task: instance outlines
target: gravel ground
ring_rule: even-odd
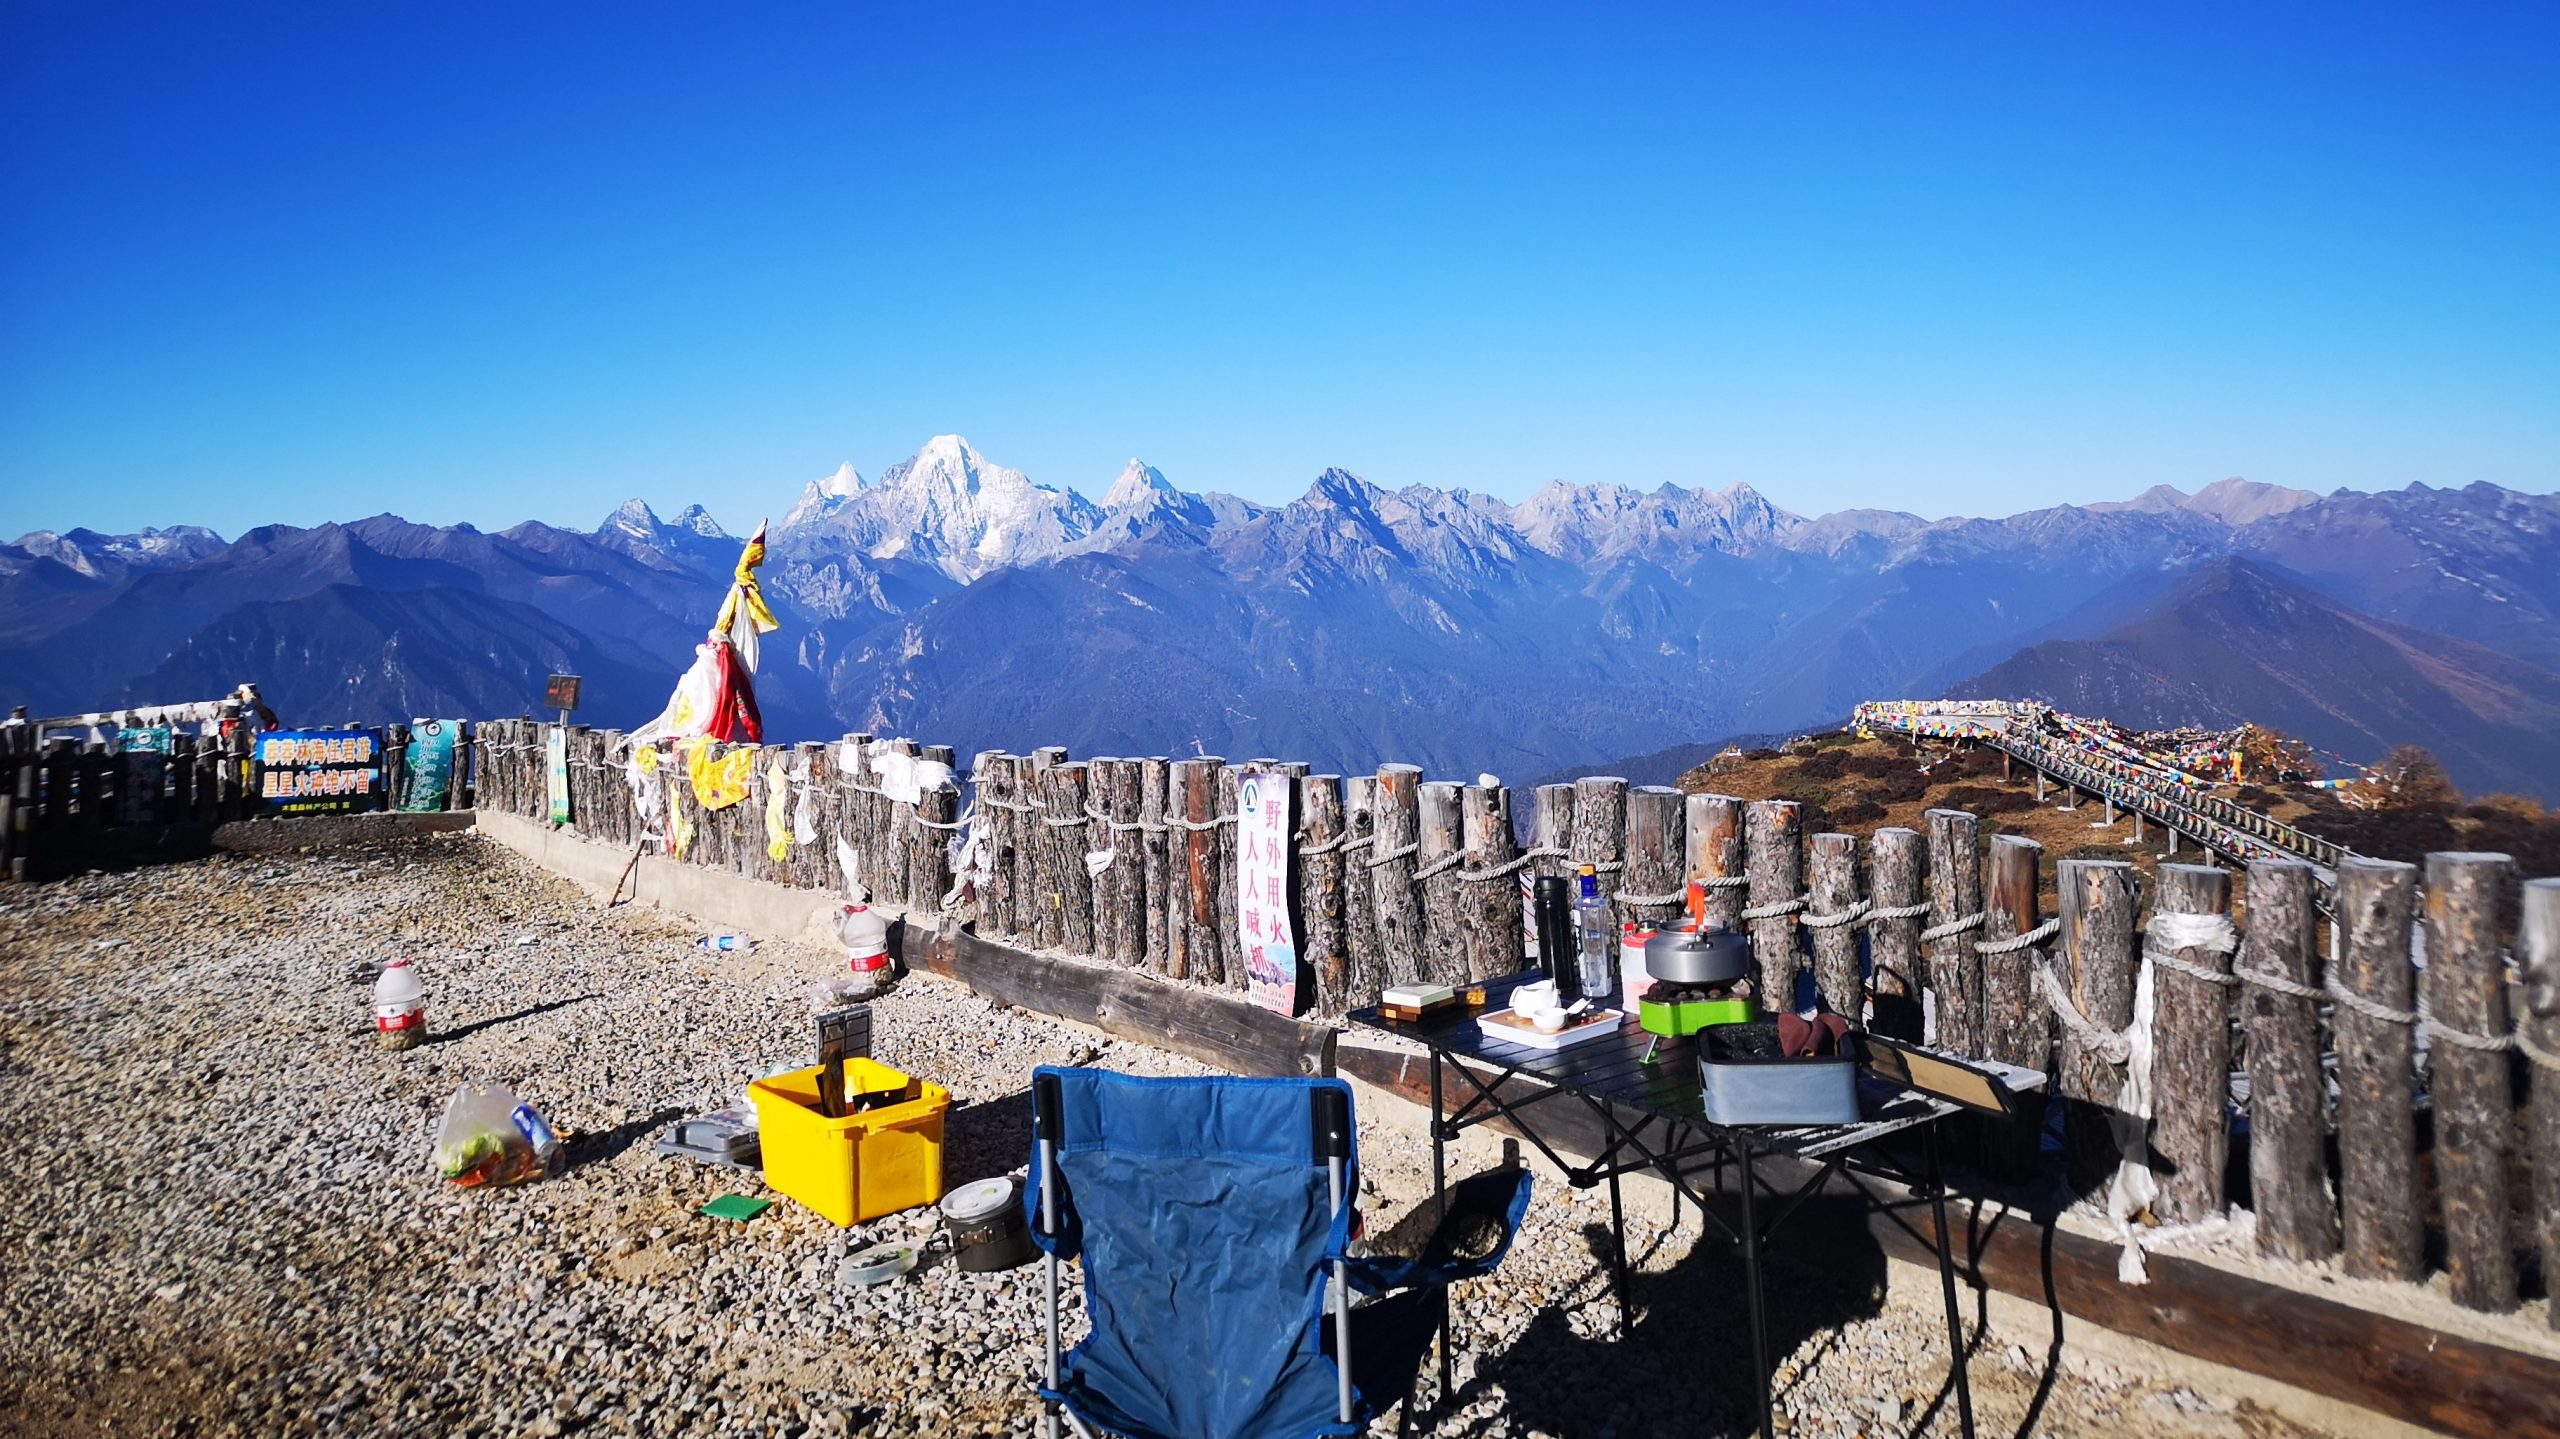
[[[0,891],[0,1108],[14,1117],[21,1179],[0,1217],[0,1433],[745,1433],[963,1436],[1036,1433],[1037,1268],[975,1276],[935,1263],[880,1291],[846,1289],[835,1272],[846,1248],[930,1233],[922,1212],[840,1232],[786,1200],[745,1226],[694,1213],[721,1192],[765,1193],[753,1177],[653,1155],[650,1142],[674,1118],[741,1099],[746,1079],[811,1047],[805,984],[841,962],[830,950],[787,944],[709,955],[675,919],[627,907],[613,911],[484,841],[453,836],[380,851],[211,861]],[[1457,1392],[1418,1433],[1632,1437],[1745,1430],[1749,1391],[1737,1265],[1726,1248],[1634,1217],[1633,1332],[1620,1343],[1605,1283],[1606,1199],[1542,1182],[1520,1244],[1498,1276],[1463,1290]],[[1848,1217],[1811,1206],[1772,1272],[1784,1426],[1799,1436],[1952,1434],[1936,1306],[1884,1295],[1885,1261]],[[876,1005],[875,1055],[955,1091],[945,1156],[949,1183],[1018,1169],[1028,1149],[1027,1072],[1038,1062],[1091,1062],[1146,1074],[1198,1072],[1197,1065],[917,980]],[[2247,1404],[2030,1350],[1993,1331],[1970,1366],[1984,1435],[2282,1436],[2312,1433]],[[572,1135],[560,1177],[506,1192],[457,1191],[431,1173],[432,1135],[446,1096],[468,1079],[505,1080]],[[1384,1234],[1428,1192],[1428,1150],[1415,1129],[1364,1117],[1364,1211]],[[403,1055],[374,1046],[366,985],[380,961],[416,956],[429,986],[431,1043]]]

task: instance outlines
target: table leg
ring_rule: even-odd
[[[1948,1225],[1939,1150],[1938,1125],[1923,1126],[1929,1188],[1938,1242],[1938,1259],[1951,1359],[1951,1372],[1959,1407],[1961,1430],[1964,1439],[1975,1439],[1975,1423],[1970,1397],[1968,1368],[1952,1257],[1953,1237]]]
[[[1430,1123],[1432,1139],[1433,1188],[1435,1222],[1445,1215],[1445,1162],[1443,1128],[1443,1088],[1440,1051],[1434,1047],[1431,1051],[1430,1095]],[[1447,1286],[1440,1288],[1439,1343],[1439,1385],[1436,1402],[1446,1404],[1452,1391],[1451,1309]]]
[[[1773,1372],[1769,1357],[1761,1270],[1760,1233],[1756,1217],[1756,1178],[1753,1152],[1743,1145],[1737,1158],[1741,1197],[1741,1235],[1753,1355],[1759,1400],[1760,1420],[1758,1430],[1763,1439],[1775,1439],[1772,1396]]]
[[[1618,1136],[1613,1107],[1603,1103],[1604,1130],[1610,1155],[1608,1185],[1613,1235],[1613,1290],[1617,1312],[1617,1338],[1624,1340],[1628,1330],[1627,1251],[1619,1172],[1614,1157]]]

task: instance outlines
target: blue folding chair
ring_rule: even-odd
[[[1133,1439],[1301,1439],[1358,1434],[1380,1413],[1409,1398],[1450,1282],[1492,1271],[1507,1250],[1531,1191],[1526,1171],[1496,1171],[1453,1186],[1434,1242],[1417,1259],[1354,1259],[1348,1253],[1358,1173],[1350,1088],[1338,1079],[1140,1078],[1099,1070],[1041,1067],[1034,1074],[1034,1152],[1025,1210],[1045,1258],[1046,1366],[1039,1389],[1050,1439],[1067,1423],[1088,1439],[1105,1432]],[[1081,1257],[1090,1336],[1062,1357],[1059,1339],[1060,1264]],[[1463,1260],[1449,1252],[1461,1230],[1474,1234]],[[1484,1244],[1486,1222],[1500,1224],[1499,1242]],[[1354,1306],[1353,1290],[1374,1296]]]

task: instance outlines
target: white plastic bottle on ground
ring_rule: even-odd
[[[375,983],[373,998],[379,1044],[387,1050],[404,1050],[416,1047],[425,1037],[425,992],[420,978],[410,958],[392,959]]]
[[[887,924],[884,918],[865,904],[845,904],[842,908],[839,926],[840,937],[846,948],[851,980],[844,997],[857,1002],[869,999],[885,990],[891,977]]]

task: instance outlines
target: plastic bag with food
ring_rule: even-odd
[[[448,1101],[436,1136],[435,1163],[440,1175],[464,1187],[513,1184],[543,1178],[550,1170],[561,1148],[555,1133],[531,1104],[520,1101],[505,1084],[463,1084]]]

